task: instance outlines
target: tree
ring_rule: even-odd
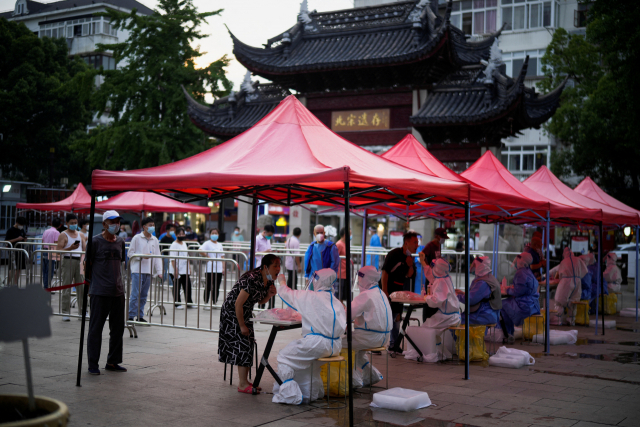
[[[198,27],[209,17],[219,15],[222,10],[203,13],[198,13],[191,0],[159,0],[159,11],[151,16],[138,15],[135,9],[129,14],[110,9],[102,15],[109,17],[115,28],[130,31],[127,42],[98,46],[103,50],[111,50],[117,63],[121,63],[121,69],[102,71],[105,77],[97,93],[97,110],[107,112],[114,119],[110,125],[98,128],[91,133],[86,144],[78,145],[90,148],[89,158],[92,166],[105,169],[133,169],[150,167],[164,164],[190,156],[211,147],[204,134],[191,123],[187,113],[187,104],[181,86],[190,91],[196,99],[203,100],[208,87],[215,98],[227,94],[233,85],[226,77],[224,67],[229,64],[226,55],[203,69],[196,69],[195,60],[204,54],[192,46],[193,42],[206,37],[199,32]]]
[[[639,132],[637,127],[640,104],[638,80],[634,78],[634,65],[638,58],[639,31],[634,18],[640,11],[640,2],[632,0],[599,0],[591,4],[586,32],[586,36],[569,33],[561,28],[556,30],[542,60],[543,69],[548,78],[541,82],[540,87],[544,92],[548,92],[568,76],[572,81],[562,94],[561,105],[547,128],[567,146],[559,150],[552,156],[552,169],[559,177],[573,174],[590,176],[613,196],[634,207],[640,208],[640,169],[637,165],[640,158]]]
[[[12,22],[0,17],[0,133],[2,137],[3,156],[0,156],[0,166],[4,177],[52,184],[50,174],[50,166],[55,162],[56,171],[66,171],[64,176],[74,180],[76,169],[70,162],[68,142],[70,135],[84,130],[91,121],[92,113],[90,108],[94,82],[95,71],[79,58],[69,58],[65,39],[40,38],[28,29],[24,24]]]

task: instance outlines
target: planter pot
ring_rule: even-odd
[[[17,414],[16,410],[23,414],[28,414],[28,396],[25,394],[0,394],[0,427],[66,427],[68,422],[69,416],[68,408],[64,403],[54,399],[42,396],[35,396],[36,412],[35,417],[22,420],[18,418],[12,419],[6,416],[10,414]]]

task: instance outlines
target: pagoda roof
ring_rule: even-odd
[[[487,71],[486,63],[464,68],[449,75],[430,90],[426,100],[417,113],[410,118],[411,124],[418,129],[426,141],[456,141],[494,143],[499,143],[502,138],[515,135],[525,128],[538,128],[554,114],[559,105],[560,97],[566,82],[546,95],[539,95],[534,88],[525,87],[525,81],[529,58],[527,57],[518,76],[513,79],[505,75],[503,66]]]
[[[190,119],[195,125],[206,133],[224,140],[229,139],[249,129],[276,107],[291,92],[276,85],[250,82],[249,86],[245,83],[239,92],[233,92],[228,96],[218,99],[208,106],[200,103],[194,99],[183,86],[183,90],[187,101],[187,108]]]
[[[285,32],[269,40],[262,48],[252,47],[243,43],[230,32],[234,45],[234,53],[239,62],[252,72],[282,86],[304,92],[350,89],[362,89],[395,86],[414,86],[429,85],[461,67],[478,63],[489,58],[491,46],[500,31],[476,42],[468,41],[463,32],[450,24],[451,2],[447,6],[444,18],[437,13],[438,0],[416,0],[321,13],[302,10],[295,25]]]

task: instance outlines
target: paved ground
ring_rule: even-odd
[[[408,413],[369,409],[370,396],[358,394],[354,400],[355,425],[362,426],[403,425],[446,426],[455,423],[477,426],[508,426],[595,427],[603,425],[637,426],[640,415],[640,326],[632,319],[615,317],[619,329],[606,331],[606,336],[595,336],[593,328],[577,327],[580,333],[579,345],[551,347],[552,355],[542,355],[542,345],[515,345],[532,353],[536,358],[536,365],[518,370],[491,367],[477,363],[472,364],[470,380],[463,380],[464,366],[455,364],[421,364],[401,358],[389,359],[389,386],[427,391],[436,406]],[[71,414],[71,426],[124,426],[187,425],[191,427],[221,425],[232,427],[262,425],[290,427],[313,425],[345,425],[346,410],[318,410],[306,405],[284,406],[271,403],[271,395],[250,396],[238,394],[236,388],[223,380],[223,365],[217,362],[217,333],[181,330],[156,327],[138,328],[138,339],[125,335],[125,364],[130,371],[123,374],[107,372],[100,376],[86,376],[86,361],[83,361],[82,387],[75,387],[80,321],[62,322],[60,317],[52,317],[52,338],[30,341],[33,373],[36,393],[57,398],[68,404]],[[3,344],[0,351],[0,393],[26,392],[21,344]],[[299,336],[299,329],[279,334],[271,360],[274,365],[276,351]],[[256,326],[260,354],[267,340],[269,327]],[[273,379],[266,373],[262,385],[267,392],[271,390]],[[384,367],[384,357],[376,356],[375,365]],[[104,332],[103,355],[108,345],[108,333]],[[628,306],[634,297],[626,295]],[[198,311],[189,309],[190,318]],[[199,313],[208,318],[209,311]]]

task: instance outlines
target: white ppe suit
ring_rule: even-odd
[[[304,290],[293,290],[286,286],[286,282],[279,287],[278,294],[285,304],[300,313],[302,318],[302,333],[303,337],[288,344],[278,355],[278,375],[283,383],[282,385],[274,384],[272,401],[275,403],[300,404],[304,399],[308,401],[322,398],[324,394],[323,383],[320,374],[321,363],[315,363],[313,374],[310,368],[313,361],[319,358],[339,355],[342,347],[341,339],[346,329],[346,314],[341,302],[333,296],[333,285],[336,280],[336,273],[331,269],[323,269],[316,272],[312,278],[314,291]],[[313,396],[311,396],[311,381],[313,381]],[[284,281],[282,274],[277,280]]]
[[[577,307],[569,302],[578,302],[581,297],[581,279],[588,273],[588,269],[584,261],[574,255],[569,247],[565,247],[563,254],[563,259],[558,268],[558,272],[560,279],[555,295],[555,307],[557,320],[550,317],[551,324],[572,324],[576,315]]]
[[[364,266],[358,273],[358,286],[361,293],[353,300],[351,305],[355,328],[352,337],[352,348],[356,353],[355,363],[353,375],[353,387],[361,387],[371,384],[375,384],[383,378],[376,368],[369,365],[368,355],[361,350],[385,346],[389,344],[390,333],[393,323],[391,308],[387,298],[378,285],[381,274],[374,266]],[[343,338],[343,349],[346,345],[346,338]]]
[[[460,315],[460,308],[461,304],[456,296],[452,281],[449,275],[450,267],[449,263],[440,258],[436,258],[431,264],[430,268],[425,268],[425,277],[431,276],[433,280],[429,286],[429,294],[425,296],[425,301],[429,307],[438,309],[437,313],[426,319],[421,326],[430,332],[426,339],[433,340],[440,349],[436,353],[424,355],[423,360],[427,362],[438,362],[438,353],[442,353],[444,357],[450,357],[450,355],[442,343],[437,343],[443,331],[452,326],[458,326],[461,320]],[[418,357],[418,353],[412,348],[405,351],[405,358],[410,359],[414,359]]]
[[[605,258],[606,265],[606,269],[603,273],[603,279],[606,281],[609,292],[620,292],[622,280],[621,272],[619,268],[616,263],[617,259],[617,255],[613,252],[609,252]]]

